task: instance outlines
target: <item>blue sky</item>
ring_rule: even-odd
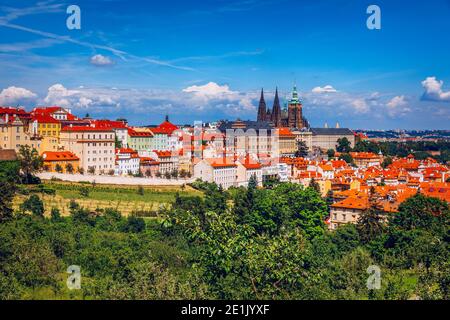
[[[348,0],[289,1],[285,0],[144,1],[52,1],[0,0],[0,105],[23,105],[27,107],[55,104],[70,108],[75,114],[109,118],[126,117],[133,124],[159,123],[167,113],[176,123],[191,123],[195,120],[209,121],[227,118],[255,119],[260,87],[265,87],[268,106],[272,104],[274,90],[277,85],[285,101],[295,81],[303,99],[305,115],[314,126],[333,125],[338,121],[341,126],[372,129],[409,128],[450,129],[450,0],[415,1],[411,3],[401,0],[378,1]],[[66,26],[66,7],[76,3],[81,9],[81,30],[68,30]],[[374,3],[381,8],[381,30],[369,30],[366,26],[366,8]]]

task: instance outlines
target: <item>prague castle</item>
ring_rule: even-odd
[[[296,86],[294,86],[291,99],[288,100],[287,105],[282,111],[278,94],[278,89],[276,89],[275,96],[272,109],[267,108],[264,96],[264,92],[262,88],[261,95],[259,103],[257,119],[258,122],[268,122],[275,127],[279,128],[282,127],[288,127],[294,129],[298,129],[309,128],[309,123],[303,115],[302,108],[302,104],[299,98]]]
[[[256,124],[261,126],[265,125],[277,128],[289,128],[299,140],[304,141],[310,150],[315,146],[323,150],[335,149],[337,144],[337,140],[341,138],[347,138],[352,146],[356,145],[354,134],[349,128],[340,128],[339,124],[336,124],[336,128],[328,128],[328,124],[323,128],[312,128],[303,114],[303,106],[296,87],[294,84],[291,98],[287,102],[283,110],[281,107],[278,91],[276,88],[272,109],[267,108],[263,88],[261,91]]]

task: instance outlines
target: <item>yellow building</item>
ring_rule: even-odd
[[[4,117],[0,118],[0,149],[14,149],[17,153],[19,150],[21,145],[28,145],[38,151],[40,150],[41,144],[42,139],[38,136],[31,133],[26,130],[28,127],[24,126],[24,124],[20,118],[14,115],[10,115],[6,114]]]
[[[280,156],[294,156],[297,150],[297,142],[296,135],[295,135],[291,132],[289,128],[279,128],[278,130],[277,128],[279,152]]]
[[[76,155],[69,151],[57,151],[55,152],[47,151],[42,153],[43,161],[44,159],[43,166],[45,171],[54,172],[58,172],[57,168],[59,167],[61,173],[74,173],[78,171],[79,165],[79,159]],[[70,170],[69,163],[72,169]]]
[[[41,147],[40,145],[39,153],[43,153],[45,151],[57,151],[62,149],[64,148],[60,147],[59,140],[57,137],[47,136],[42,136]]]
[[[50,137],[59,138],[60,137],[61,125],[60,121],[57,120],[47,114],[36,114],[32,116],[32,121],[31,125],[33,133],[43,137]]]

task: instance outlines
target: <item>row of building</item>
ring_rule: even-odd
[[[0,107],[0,149],[19,151],[21,145],[27,145],[39,151],[44,160],[44,169],[48,171],[91,174],[159,176],[183,172],[188,176],[216,183],[224,188],[246,186],[253,175],[260,185],[269,180],[298,183],[309,186],[313,180],[318,185],[323,196],[331,193],[334,201],[327,222],[332,230],[345,223],[355,223],[361,213],[369,207],[374,197],[380,209],[387,214],[396,212],[400,203],[418,192],[450,202],[449,168],[430,158],[420,161],[411,156],[396,159],[386,168],[382,168],[383,155],[367,152],[351,154],[354,164],[350,165],[339,159],[339,152],[331,159],[323,155],[329,149],[336,149],[338,139],[347,138],[351,146],[362,136],[345,128],[311,128],[299,110],[301,103],[294,87],[293,97],[289,103],[291,107],[283,121],[275,123],[272,118],[262,117],[265,101],[262,93],[257,121],[224,121],[209,124],[197,123],[192,126],[178,126],[170,122],[168,117],[158,126],[130,126],[126,120],[99,120],[88,117],[80,118],[72,114],[70,110],[59,107],[38,107],[28,112],[22,108]],[[304,142],[309,152],[309,157],[298,157],[299,142]],[[277,114],[279,109],[279,102],[275,101]]]

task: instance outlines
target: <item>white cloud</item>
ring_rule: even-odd
[[[204,85],[194,85],[181,90],[187,94],[187,103],[201,110],[215,108],[219,108],[233,115],[239,114],[243,112],[250,112],[256,110],[253,100],[258,96],[252,93],[242,93],[230,90],[229,85],[220,85],[214,82],[210,82]]]
[[[370,109],[365,99],[357,98],[359,99],[356,99],[351,102],[351,106],[354,108],[355,112],[360,113],[367,113]]]
[[[182,91],[186,93],[191,93],[195,95],[193,96],[204,98],[208,98],[206,99],[213,98],[222,97],[235,94],[237,92],[234,92],[230,90],[228,85],[218,85],[218,84],[214,82],[210,82],[208,83],[200,86],[194,85],[186,88],[182,90]]]
[[[321,87],[319,86],[312,89],[312,92],[315,93],[319,94],[326,93],[335,93],[338,91],[330,85],[325,85],[327,86]]]
[[[389,116],[394,117],[401,115],[403,115],[411,111],[412,110],[408,107],[408,103],[404,95],[401,96],[397,96],[391,99],[386,105]]]
[[[427,77],[423,82],[422,80],[422,85],[425,89],[425,91],[422,96],[422,100],[435,101],[450,101],[450,91],[443,92],[442,87],[444,82],[441,80],[437,80],[437,78],[433,76],[434,77]]]
[[[13,86],[7,88],[2,90],[0,93],[0,105],[14,105],[22,103],[26,101],[34,100],[38,96],[36,94],[24,88],[17,87]]]
[[[108,57],[104,56],[100,54],[98,54],[91,57],[90,62],[92,65],[99,66],[110,66],[114,64],[112,60]]]
[[[48,93],[44,100],[47,105],[57,105],[66,108],[79,108],[79,109],[95,107],[99,108],[106,107],[118,107],[120,103],[112,93],[110,90],[103,91],[101,90],[80,88],[79,90],[73,90],[65,88],[62,84],[55,84],[48,89]]]

